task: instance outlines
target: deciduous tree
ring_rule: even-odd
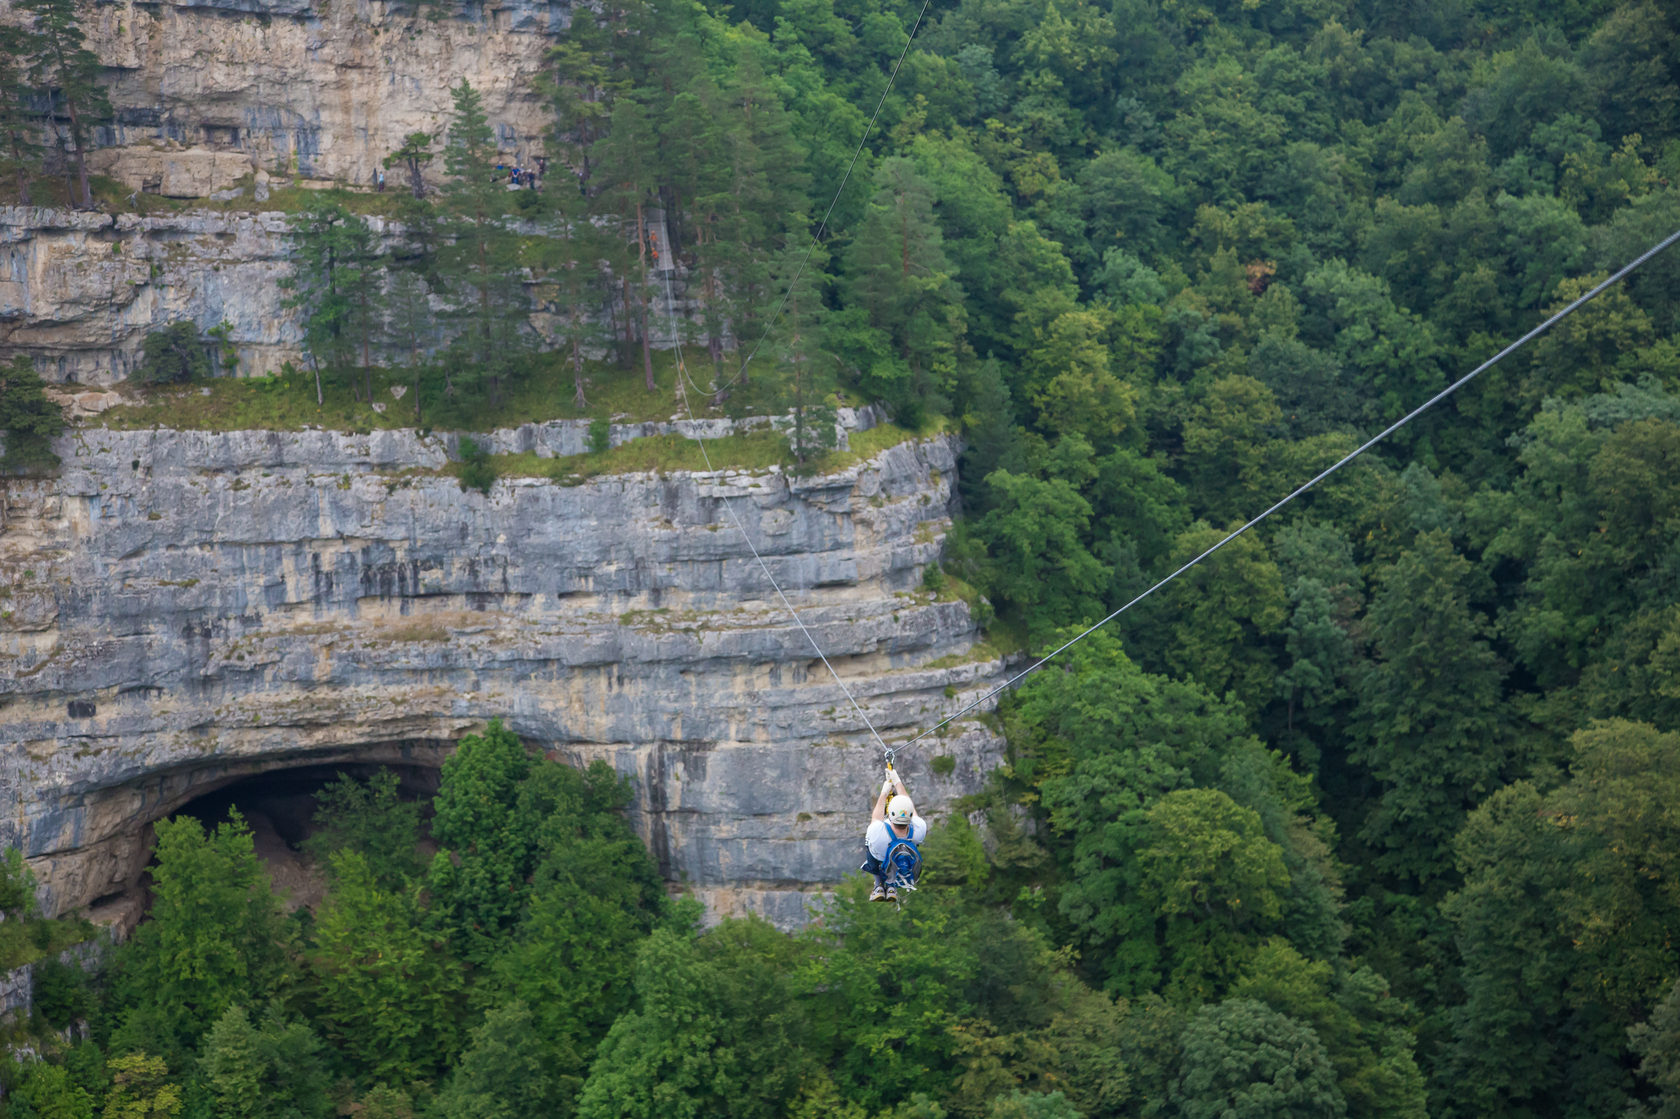
[[[194,817],[182,816],[159,822],[151,882],[152,903],[149,915],[117,957],[112,999],[123,1025],[116,1036],[129,1044],[190,1047],[231,1005],[260,1005],[288,991],[293,979],[281,909],[243,819],[237,813],[208,832]]]
[[[316,919],[307,952],[312,1020],[357,1073],[391,1084],[431,1079],[447,1068],[459,1052],[464,1032],[458,1009],[464,993],[460,965],[448,957],[422,927],[414,893],[383,890],[363,855],[343,849],[330,859],[332,888]]]
[[[1451,871],[1450,845],[1468,810],[1498,787],[1513,748],[1500,704],[1505,668],[1487,640],[1488,623],[1471,601],[1472,569],[1443,531],[1422,532],[1393,565],[1377,573],[1370,614],[1376,661],[1359,682],[1351,758],[1372,774],[1380,790],[1360,832],[1377,850],[1376,865],[1400,880],[1421,883],[1439,879]]]
[[[1180,1115],[1187,1119],[1338,1119],[1347,1111],[1322,1043],[1310,1027],[1251,999],[1235,998],[1202,1007],[1191,1020],[1183,1035],[1183,1065],[1172,1094]]]

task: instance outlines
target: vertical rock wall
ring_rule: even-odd
[[[206,197],[257,171],[370,185],[381,161],[412,131],[440,134],[449,118],[450,88],[465,79],[479,90],[504,151],[514,160],[528,159],[541,151],[551,115],[530,81],[543,68],[555,34],[570,24],[570,2],[383,3],[378,0],[222,0],[139,3],[89,3],[84,20],[91,46],[106,66],[116,124],[101,135],[97,167],[134,188],[180,197]]]
[[[788,617],[721,504],[729,500],[874,728],[895,741],[999,678],[1003,665],[981,651],[967,606],[923,591],[922,569],[937,558],[948,523],[956,452],[945,438],[904,443],[845,470],[810,478],[730,471],[609,477],[574,486],[536,478],[502,478],[486,497],[442,474],[443,441],[413,434],[128,432],[82,429],[63,439],[63,476],[11,489],[0,551],[0,839],[24,845],[56,912],[93,901],[136,880],[146,824],[202,792],[252,772],[342,760],[437,764],[459,735],[499,715],[529,740],[576,762],[602,757],[636,780],[635,819],[668,877],[696,888],[716,912],[759,910],[786,924],[801,920],[805,899],[851,868],[879,770],[880,747]],[[1001,753],[994,734],[971,720],[904,759],[912,789],[932,816],[979,784]],[[937,755],[953,760],[945,777],[930,772]]]
[[[225,323],[239,355],[238,372],[251,376],[274,371],[286,360],[300,360],[301,329],[295,312],[284,307],[279,280],[290,274],[283,214],[108,215],[41,208],[0,207],[0,361],[14,354],[28,355],[48,380],[103,386],[126,379],[137,362],[147,334],[181,320],[194,322],[203,330]]]

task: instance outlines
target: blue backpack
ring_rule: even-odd
[[[888,824],[889,844],[881,861],[885,878],[889,886],[907,890],[914,890],[919,871],[921,859],[918,847],[910,838],[897,836]]]

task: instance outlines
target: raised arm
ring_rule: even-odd
[[[896,775],[889,767],[888,774],[888,780],[884,781],[873,809],[871,818],[872,822],[884,821],[886,807],[896,781]]]

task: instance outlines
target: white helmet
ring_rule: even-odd
[[[885,812],[890,823],[901,825],[909,825],[915,812],[912,800],[906,795],[899,794],[892,797]]]

